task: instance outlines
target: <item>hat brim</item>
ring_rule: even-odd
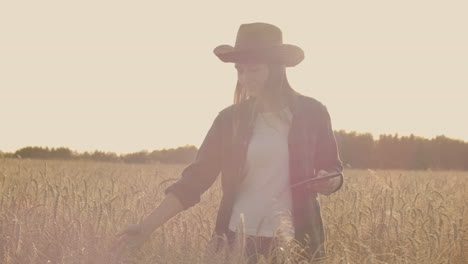
[[[249,50],[241,49],[236,49],[235,47],[228,45],[221,45],[217,47],[213,50],[214,54],[222,61],[228,63],[255,62],[276,63],[281,64],[287,67],[291,67],[295,66],[301,62],[304,58],[304,53],[302,49],[296,46],[288,44],[283,44],[279,45],[276,45],[265,48],[259,49],[253,49]]]

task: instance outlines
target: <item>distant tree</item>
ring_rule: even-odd
[[[113,162],[120,161],[119,156],[118,158],[117,154],[110,152],[106,152],[95,150],[90,156],[91,159],[96,161]]]
[[[16,151],[15,154],[15,156],[19,156],[23,158],[28,158],[35,159],[33,158],[40,159],[48,159],[50,156],[50,152],[48,148],[47,147],[45,148],[39,147],[33,146],[35,147],[26,147]]]
[[[334,133],[339,147],[340,155],[342,160],[345,165],[350,166],[354,168],[368,168],[372,167],[372,160],[374,149],[374,141],[373,136],[369,133],[363,134],[359,134],[355,132],[346,133],[345,131],[341,130]]]
[[[127,154],[121,156],[122,160],[127,163],[146,163],[150,160],[149,159],[148,151],[144,150],[146,151],[143,151]]]
[[[468,170],[468,144],[465,144],[464,147],[464,149],[462,154],[464,158],[463,163],[464,164],[463,168],[464,170]]]
[[[420,138],[416,140],[415,145],[416,145],[414,155],[412,159],[413,163],[408,167],[411,169],[427,169],[433,167],[433,168],[438,167],[434,164],[431,164],[430,160],[430,156],[428,140],[421,138]]]
[[[67,148],[63,147],[58,147],[60,148],[52,148],[50,151],[49,158],[56,159],[58,159],[69,160],[73,158],[73,154],[71,150]]]
[[[186,145],[182,147],[168,149],[156,150],[149,154],[149,159],[152,161],[159,161],[165,163],[188,163],[192,161],[195,157],[197,152],[197,147],[190,145]]]
[[[184,145],[186,146],[176,148],[177,154],[174,158],[173,162],[176,163],[187,163],[193,161],[197,153],[197,149],[195,146],[191,145]]]

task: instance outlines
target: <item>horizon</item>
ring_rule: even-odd
[[[102,150],[121,154],[189,145],[200,146],[217,113],[232,103],[236,77],[234,65],[221,62],[213,53],[214,47],[224,44],[234,45],[237,29],[242,23],[263,22],[274,24],[282,30],[284,43],[300,46],[305,51],[305,60],[294,68],[288,68],[288,78],[293,88],[304,95],[315,98],[327,106],[331,116],[333,129],[373,135],[374,139],[381,135],[417,136],[432,139],[439,135],[468,143],[468,127],[462,120],[468,113],[468,77],[468,36],[466,32],[468,2],[461,1],[406,1],[378,2],[367,0],[348,2],[301,2],[293,4],[239,1],[227,11],[223,4],[215,1],[198,2],[136,3],[99,0],[74,3],[47,0],[3,3],[0,12],[0,99],[0,118],[2,122],[0,151],[9,152],[28,146],[68,147],[80,152]]]
[[[118,155],[122,155],[134,153],[145,152],[159,151],[164,150],[174,149],[186,147],[191,147],[193,146],[197,148],[201,147],[193,144],[183,144],[185,145],[173,146],[165,147],[157,149],[142,149],[130,152],[116,152],[103,149],[84,150],[80,150],[74,149],[68,146],[51,146],[31,145],[19,147],[18,149],[7,151],[0,148],[0,153],[8,154],[14,154],[15,152],[24,148],[30,147],[47,148],[51,149],[64,148],[68,149],[73,152],[81,153],[92,153],[98,151],[109,153],[113,153]],[[445,135],[437,135],[431,138],[429,138],[413,134],[405,135],[401,135],[397,133],[393,134],[380,134],[376,136],[371,133],[367,132],[350,131],[340,130],[336,130],[333,132],[344,132],[348,134],[356,133],[356,135],[365,135],[370,134],[375,142],[379,141],[380,136],[397,136],[398,138],[414,136],[416,138],[427,140],[434,140],[438,137],[444,137],[450,140],[460,141],[464,143],[468,143],[467,141],[460,139],[448,137]]]

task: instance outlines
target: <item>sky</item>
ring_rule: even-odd
[[[237,76],[233,64],[221,62],[213,53],[214,47],[224,44],[234,45],[238,28],[243,23],[264,22],[273,24],[282,29],[284,43],[296,45],[304,50],[306,59],[300,64],[287,70],[289,81],[296,91],[321,101],[329,109],[334,129],[370,133],[376,138],[381,134],[415,135],[430,138],[440,135],[468,141],[467,105],[468,91],[468,1],[369,0],[343,1],[109,1],[102,0],[45,1],[1,1],[0,6],[0,151],[13,151],[26,146],[68,147],[78,151],[102,150],[123,153],[191,145],[199,147],[218,112],[231,104]]]

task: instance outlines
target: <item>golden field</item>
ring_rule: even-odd
[[[130,223],[134,223],[154,209],[164,197],[164,189],[179,177],[186,165],[173,165],[157,164],[146,165],[67,161],[0,159],[0,264],[19,263],[215,263],[220,260],[215,256],[211,259],[204,258],[205,249],[211,235],[221,194],[218,180],[204,195],[200,204],[178,215],[153,233],[151,240],[138,250],[119,252],[109,251],[110,246],[116,241],[115,234]],[[322,263],[468,263],[468,172],[446,171],[392,171],[352,170],[345,170],[345,184],[341,190],[329,196],[320,196],[327,237],[327,257]],[[230,258],[230,263],[243,263],[242,258]],[[286,251],[283,257],[287,260],[294,253]]]

